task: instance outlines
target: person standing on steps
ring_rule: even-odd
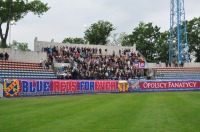
[[[5,61],[9,59],[9,54],[6,52],[4,56],[5,57]]]

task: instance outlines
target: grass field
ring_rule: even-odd
[[[45,97],[28,98],[0,99],[0,132],[8,131],[13,132],[70,132],[89,131],[93,132],[98,131],[112,131],[135,132],[139,131],[144,132],[200,132],[200,92],[179,92],[169,93],[165,92],[163,93],[145,93],[123,94],[110,94],[92,95]]]

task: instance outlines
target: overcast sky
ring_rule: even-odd
[[[144,21],[146,23],[151,22],[155,25],[161,27],[161,31],[169,30],[170,20],[170,0],[40,0],[46,3],[52,8],[47,12],[43,14],[40,18],[30,13],[21,20],[12,26],[11,35],[11,43],[13,39],[20,42],[28,43],[31,50],[33,50],[34,44],[34,38],[37,37],[39,41],[51,41],[53,38],[55,42],[62,42],[63,39],[69,37],[83,37],[85,29],[86,29],[85,25],[89,27],[91,24],[95,23],[100,20],[108,21],[111,22],[116,29],[113,33],[120,33],[124,32],[127,34],[131,33],[135,27],[137,27],[140,21]],[[194,18],[200,16],[200,0],[185,0],[186,20],[190,20]],[[9,37],[7,41],[9,42]]]

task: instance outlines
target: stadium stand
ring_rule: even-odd
[[[140,52],[136,51],[136,47],[123,47],[117,46],[115,47],[98,45],[87,45],[61,44],[50,42],[51,43],[37,41],[35,45],[36,50],[35,55],[31,54],[33,52],[27,53],[22,52],[15,50],[11,52],[11,49],[1,50],[0,57],[0,78],[23,78],[52,79],[58,78],[59,79],[113,79],[117,80],[138,79],[193,79],[200,78],[200,65],[192,67],[186,67],[190,64],[186,64],[176,68],[173,64],[168,67],[166,66],[170,64],[166,61],[163,63],[159,62],[150,64],[151,63],[146,62],[145,58]],[[5,56],[4,54],[7,50],[10,56],[9,59],[5,61]],[[32,60],[28,60],[24,61],[22,60],[30,57],[23,57],[27,55],[28,56],[34,56]],[[51,64],[55,66],[51,70]],[[60,64],[59,68],[54,64]],[[45,69],[49,67],[49,70]]]
[[[47,52],[49,60],[48,61],[50,62],[55,61],[59,63],[63,62],[68,64],[68,66],[63,66],[59,69],[57,73],[57,77],[60,79],[101,79],[126,80],[130,78],[142,78],[144,73],[143,68],[139,68],[134,65],[134,63],[145,63],[144,57],[138,52],[131,52],[130,49],[124,49],[122,52],[120,49],[119,53],[115,53],[115,51],[114,50],[112,54],[107,54],[107,52],[106,51],[103,55],[100,48],[77,47],[73,47],[63,46],[59,48],[55,46],[51,47],[47,47],[43,48],[43,51]],[[107,51],[110,49],[106,49]]]
[[[54,73],[51,69],[45,69],[38,63],[34,63],[22,62],[7,60],[0,60],[0,78],[18,78],[35,79],[55,79],[56,77]]]
[[[156,70],[157,74],[156,79],[200,79],[200,67],[157,67],[152,69]]]

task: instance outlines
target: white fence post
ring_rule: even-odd
[[[0,98],[3,98],[3,85],[4,84],[0,83]]]

